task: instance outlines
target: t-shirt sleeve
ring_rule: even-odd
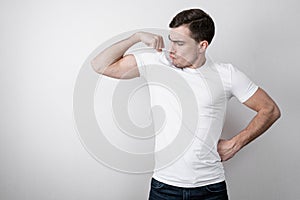
[[[132,53],[132,54],[135,58],[137,65],[140,75],[140,77],[144,77],[146,76],[146,72],[145,65],[143,58],[143,54],[139,53]]]
[[[147,78],[147,67],[149,71],[149,67],[153,65],[157,65],[158,63],[160,53],[156,52],[155,53],[148,50],[149,51],[141,52],[133,52],[131,53],[135,58],[139,72],[141,77]]]
[[[245,74],[236,68],[231,65],[230,67],[231,73],[231,91],[232,95],[236,97],[241,103],[244,103],[246,101],[257,91],[258,87],[255,83],[250,80]]]

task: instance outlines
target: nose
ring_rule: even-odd
[[[176,49],[174,43],[171,43],[170,48],[170,52],[175,54],[176,53]]]

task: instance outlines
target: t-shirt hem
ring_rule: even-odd
[[[153,178],[158,181],[168,185],[179,187],[186,188],[191,188],[200,187],[212,184],[218,183],[224,181],[225,181],[225,176],[222,176],[218,178],[212,180],[206,181],[204,181],[200,183],[195,184],[193,183],[184,183],[174,182],[163,179],[162,178],[157,176],[154,173],[152,177]]]

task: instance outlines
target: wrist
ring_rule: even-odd
[[[142,42],[141,41],[139,32],[137,32],[133,34],[129,39],[134,43]]]
[[[232,144],[232,146],[235,151],[236,152],[237,152],[241,149],[242,149],[244,145],[243,142],[243,141],[240,134],[239,134],[234,137],[230,139],[230,140]]]

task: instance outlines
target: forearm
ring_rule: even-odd
[[[280,116],[280,110],[276,104],[263,89],[259,88],[252,97],[245,102],[243,104],[257,112],[255,116],[251,121],[246,128],[229,140],[225,140],[221,139],[218,144],[218,151],[222,161],[225,161],[231,158],[241,149],[246,145],[258,137],[266,131]]]
[[[247,127],[238,134],[231,139],[233,143],[235,148],[237,151],[239,150],[262,134],[280,117],[280,112],[277,106],[273,106],[273,107],[266,109],[261,109],[251,121]]]
[[[133,34],[133,35],[123,40],[118,42],[107,48],[98,54],[91,62],[91,64],[94,69],[94,70],[99,72],[104,70],[105,68],[114,63],[123,57],[126,51],[132,46],[140,41],[137,35],[138,34]]]

